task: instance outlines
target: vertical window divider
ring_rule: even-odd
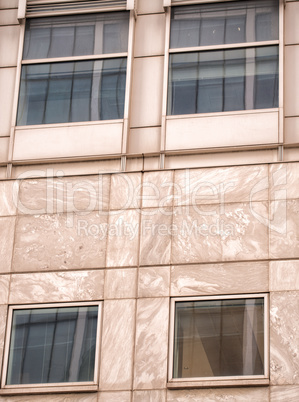
[[[284,47],[285,49],[284,42],[285,42],[284,35],[285,8],[284,0],[279,0],[279,59],[279,100],[278,131],[278,143],[283,146],[284,142],[284,100],[285,96],[284,95],[285,91],[284,78]],[[278,148],[278,160],[282,162],[283,156],[282,158],[283,153],[280,152]]]

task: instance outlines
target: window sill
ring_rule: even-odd
[[[42,386],[26,385],[27,386],[21,385],[13,387],[8,387],[0,389],[0,396],[5,395],[17,395],[40,394],[66,393],[97,392],[98,390],[98,385],[94,384],[90,385],[72,385],[55,385],[51,386],[51,385]]]
[[[25,125],[15,126],[16,131],[17,130],[26,130],[31,129],[29,130],[38,129],[63,127],[90,126],[99,125],[116,124],[123,123],[124,119],[113,119],[111,120],[103,120],[91,121],[75,122],[59,123],[47,124]]]
[[[194,118],[213,117],[222,116],[243,115],[266,113],[269,113],[278,112],[280,108],[266,108],[264,109],[259,109],[241,110],[233,111],[219,112],[203,113],[183,114],[171,115],[167,115],[166,118],[167,120],[186,119]]]
[[[269,386],[269,379],[264,378],[262,379],[233,379],[223,380],[225,379],[217,380],[201,380],[187,381],[181,380],[177,381],[170,381],[166,384],[168,389],[177,389],[194,388],[229,387],[255,386]]]

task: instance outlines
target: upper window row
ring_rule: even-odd
[[[246,0],[172,7],[171,11],[167,114],[173,115],[271,108],[278,107],[278,70],[279,60],[278,43],[279,35],[278,10],[279,0]],[[28,19],[26,23],[17,120],[17,125],[30,125],[120,119],[124,117],[127,60],[128,50],[129,12],[104,13],[36,18]]]

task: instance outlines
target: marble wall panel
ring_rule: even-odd
[[[273,402],[298,402],[299,390],[299,386],[297,385],[290,385],[288,386],[274,386],[270,387],[270,401]]]
[[[102,300],[104,294],[104,271],[100,270],[83,270],[85,271],[62,272],[19,274],[12,275],[9,298],[9,304],[38,303],[61,302]]]
[[[150,299],[139,299],[137,306],[136,341],[134,375],[134,389],[153,389],[162,388],[166,387],[167,369],[168,332],[169,310],[169,302],[168,298],[158,298]]]
[[[142,195],[141,190],[141,173],[124,173],[122,174],[115,174],[111,176],[110,206],[110,209],[117,210],[133,208],[140,208]]]
[[[270,376],[271,384],[276,385],[299,384],[299,364],[298,355],[299,351],[298,344],[299,322],[299,292],[273,292],[270,296]]]
[[[265,402],[269,401],[269,390],[267,387],[251,388],[245,387],[243,388],[208,389],[188,390],[183,390],[167,391],[167,402],[216,402],[246,402],[250,401],[259,402]]]
[[[134,339],[135,317],[135,300],[106,300],[104,303],[104,312],[102,336],[101,358],[100,375],[100,388],[103,390],[130,390],[132,386],[132,371],[133,361]]]
[[[10,275],[0,275],[0,304],[6,304],[8,303],[8,299],[10,282]]]
[[[269,170],[270,196],[270,200],[279,199],[290,199],[299,198],[299,162],[294,162],[292,163],[288,163],[276,164],[270,165]]]
[[[268,169],[266,165],[257,165],[253,166],[240,166],[216,168],[188,169],[175,171],[174,205],[205,204],[235,202],[259,201],[268,199]]]
[[[273,201],[270,206],[271,212],[270,244],[270,258],[295,258],[299,257],[299,223],[298,219],[299,209],[299,199],[295,200],[291,200],[276,202]]]
[[[156,172],[148,172],[144,173],[142,187],[142,207],[145,208],[151,207],[154,208],[160,207],[161,208],[172,206],[173,198],[173,189],[174,185],[173,180],[173,171],[160,171]]]
[[[299,290],[299,260],[291,260],[289,261],[270,261],[269,270],[269,283],[270,291],[282,291],[295,290]]]
[[[35,178],[21,181],[18,208],[19,214],[46,214],[68,212],[78,212],[84,215],[90,211],[107,211],[109,203],[110,179],[110,175],[97,175],[97,176],[63,177],[59,179],[51,177],[45,179]],[[48,169],[47,174],[52,176],[54,173],[53,169]],[[45,175],[45,171],[36,171],[36,174]]]
[[[107,299],[113,299],[134,298],[136,297],[137,283],[137,268],[127,268],[125,269],[118,269],[106,270],[105,275],[104,298]]]
[[[105,266],[107,229],[107,217],[95,212],[90,212],[88,215],[82,216],[74,214],[19,216],[17,220],[13,264],[13,271],[37,271],[63,269],[86,268],[96,268]]]
[[[98,398],[98,402],[131,402],[131,392],[129,391],[124,391],[122,392],[100,392]]]
[[[13,249],[14,237],[15,231],[16,217],[1,217],[0,220],[0,273],[10,272],[11,268],[12,257]]]
[[[110,211],[108,226],[107,267],[138,266],[139,237],[140,217],[140,212],[136,210],[127,210],[123,211]]]
[[[88,393],[66,394],[54,394],[49,395],[32,395],[14,396],[0,397],[0,402],[42,402],[40,401],[47,402],[97,402],[98,397],[97,393]]]
[[[138,288],[138,297],[158,297],[169,296],[170,290],[170,266],[166,267],[159,267],[141,268],[139,269]]]
[[[140,265],[149,265],[168,264],[170,263],[171,243],[171,235],[172,211],[168,207],[163,209],[147,209],[142,210],[141,225],[140,261]]]
[[[1,181],[0,184],[0,216],[2,216],[15,215],[16,213],[17,202],[18,198],[18,194],[19,188],[18,181]]]
[[[239,263],[215,264],[210,264],[186,266],[175,266],[171,267],[171,296],[186,296],[245,293],[267,292],[269,288],[268,277],[268,262],[253,262],[247,263],[241,262]]]
[[[166,400],[166,390],[147,390],[145,391],[135,391],[133,395],[133,402],[165,402]]]

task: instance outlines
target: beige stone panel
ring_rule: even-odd
[[[43,215],[21,216],[17,219],[13,265],[13,271],[42,271],[62,269],[89,268],[97,268],[105,266],[107,229],[107,216],[100,215],[96,212],[92,212],[87,215],[80,216],[73,214]]]
[[[185,390],[167,390],[167,402],[216,402],[246,402],[250,401],[259,402],[269,402],[269,388],[267,387],[249,388],[245,387],[243,388],[227,388],[223,389],[219,388],[205,389],[201,389],[193,390],[195,389]]]
[[[9,299],[9,304],[40,303],[65,302],[102,300],[104,291],[104,272],[101,270],[87,270],[84,271],[45,273],[17,274],[12,275]]]
[[[102,336],[100,383],[101,390],[130,390],[132,385],[132,371],[133,361],[134,339],[135,317],[135,300],[106,300],[104,303],[104,312]]]
[[[6,167],[0,167],[0,178],[1,180],[5,180],[7,176],[7,174],[6,176],[7,171]]]
[[[100,392],[98,398],[98,402],[131,402],[131,393],[130,391],[116,392]]]
[[[16,66],[17,64],[18,51],[19,43],[20,28],[17,24],[13,26],[0,26],[0,67]]]
[[[299,16],[299,5],[298,1],[286,4],[285,11],[285,43],[286,45],[295,44],[299,44],[299,28],[298,24]]]
[[[166,390],[147,390],[145,391],[135,391],[133,394],[133,402],[165,402],[166,400]]]
[[[256,260],[268,258],[269,252],[269,214],[267,202],[254,202],[248,203],[225,204],[222,212],[220,206],[220,220],[217,229],[213,232],[212,227],[210,230],[215,234],[221,237],[222,257],[224,261],[231,260]]]
[[[138,14],[143,14],[160,13],[164,12],[163,7],[163,0],[138,0],[137,7],[138,5]]]
[[[174,186],[173,171],[161,171],[159,172],[145,172],[143,177],[143,181],[142,185],[143,189],[142,194],[142,207],[145,208],[151,207],[152,208],[163,208],[168,206],[172,206],[173,200],[173,190]]]
[[[0,130],[0,137],[5,136],[10,136],[10,132],[12,120],[12,114],[13,100],[15,84],[16,72],[16,68],[0,68],[0,88],[2,89],[0,92],[0,117],[1,121]],[[1,160],[4,156],[6,161],[7,157],[7,151],[2,149],[0,152]],[[0,37],[0,52],[1,50],[1,35]],[[1,146],[4,145],[6,150],[7,145],[2,143]],[[0,36],[1,34],[1,26],[0,28]]]
[[[133,208],[140,208],[141,202],[141,173],[123,173],[119,174],[111,175],[110,207],[110,210],[119,210]]]
[[[280,200],[299,198],[299,163],[282,163],[280,164],[276,164],[270,165],[269,172],[270,194],[270,200]]]
[[[17,8],[18,6],[18,0],[0,0],[0,9],[4,9]]]
[[[136,297],[137,283],[137,268],[129,268],[125,269],[118,269],[106,270],[105,275],[105,280],[104,295],[105,299],[113,299],[134,298]]]
[[[4,181],[0,182],[0,216],[15,215],[16,213],[18,198],[19,187],[19,183],[16,181],[10,180],[6,180],[8,181]]]
[[[16,217],[0,217],[0,272],[11,272],[11,267],[13,248],[14,239],[15,231],[15,227]]]
[[[144,153],[144,154],[152,152],[160,152],[160,145],[161,127],[144,127],[142,128],[131,129],[130,132],[128,142],[128,152],[134,154],[140,154]]]
[[[162,94],[164,58],[159,56],[160,57],[152,57],[138,58],[134,60],[133,67],[132,95],[131,100],[131,127],[135,128],[139,127],[156,126],[161,125],[162,111]]]
[[[287,161],[298,161],[299,159],[299,147],[294,147],[296,148],[285,148],[284,153],[284,160]]]
[[[139,268],[138,289],[138,297],[158,297],[169,296],[170,292],[170,267],[152,267],[148,268]]]
[[[171,267],[171,296],[190,296],[203,295],[226,294],[265,292],[269,291],[268,274],[268,262],[253,262],[247,263],[241,262],[239,263],[211,264],[184,266],[177,266]]]
[[[150,209],[143,209],[142,212],[141,222],[140,261],[140,265],[149,265],[168,264],[170,263],[171,245],[171,234],[172,212],[170,208],[166,207],[164,208]]]
[[[134,56],[137,57],[155,56],[160,55],[164,55],[165,43],[165,14],[152,14],[148,15],[142,15],[138,16],[136,24],[135,43]]]
[[[288,144],[294,144],[299,143],[299,133],[298,135],[299,129],[299,117],[286,117],[285,120],[285,143]]]
[[[13,160],[25,160],[47,158],[57,158],[102,155],[121,153],[122,123],[102,123],[100,124],[91,124],[55,127],[35,128],[28,128],[17,129],[15,133],[15,140],[13,156]]]
[[[291,385],[287,386],[274,386],[270,387],[270,401],[273,402],[298,402],[299,389],[299,385]]]
[[[10,138],[8,137],[0,137],[0,163],[7,163],[8,161],[8,154],[9,144]]]
[[[299,260],[289,260],[291,261],[285,260],[287,261],[270,261],[269,272],[270,291],[280,291],[299,290]]]
[[[10,276],[8,275],[0,275],[0,304],[7,304],[8,302],[9,291],[10,281]]]
[[[259,201],[268,199],[268,167],[265,165],[251,165],[247,166],[240,166],[216,168],[189,169],[179,170],[175,171],[174,201],[175,205],[207,204],[217,203],[222,204],[229,202]]]
[[[125,211],[110,211],[108,227],[107,263],[107,267],[138,266],[138,256],[139,234],[139,228],[140,212],[136,210],[127,210]]]
[[[20,187],[20,191],[18,207],[19,214],[38,214],[64,212],[77,212],[84,215],[84,214],[92,211],[107,210],[109,205],[110,175],[85,176],[75,177],[62,177],[58,179],[51,177],[54,173],[54,169],[48,169],[47,173],[49,177],[46,179],[34,179],[22,180]],[[36,174],[44,175],[43,171],[36,170]]]
[[[139,299],[137,306],[136,341],[134,376],[134,389],[150,389],[165,388],[166,384],[167,370],[168,329],[169,313],[169,302],[168,298],[158,298],[150,299]]]
[[[298,348],[299,316],[299,292],[275,292],[270,294],[270,379],[272,385],[276,385],[299,384],[299,371]]]
[[[299,257],[299,226],[298,222],[299,206],[299,199],[283,201],[283,200],[271,203],[271,216],[270,239],[270,258],[295,258]]]
[[[0,14],[0,26],[5,25],[18,25],[17,14],[17,9],[10,9],[6,10],[2,10]]]
[[[257,113],[245,113],[231,114],[231,113],[214,116],[181,117],[169,118],[166,125],[166,150],[173,150],[230,146],[236,146],[266,144],[278,143],[278,112],[259,112]]]
[[[299,87],[299,45],[295,46],[285,46],[285,92],[284,90],[285,97],[285,116],[294,116],[299,115],[299,98],[297,95],[297,91],[293,89]]]
[[[73,394],[69,393],[65,394],[57,394],[53,393],[49,395],[30,395],[16,396],[0,397],[0,402],[57,402],[97,402],[98,397],[97,393],[81,393]]]

